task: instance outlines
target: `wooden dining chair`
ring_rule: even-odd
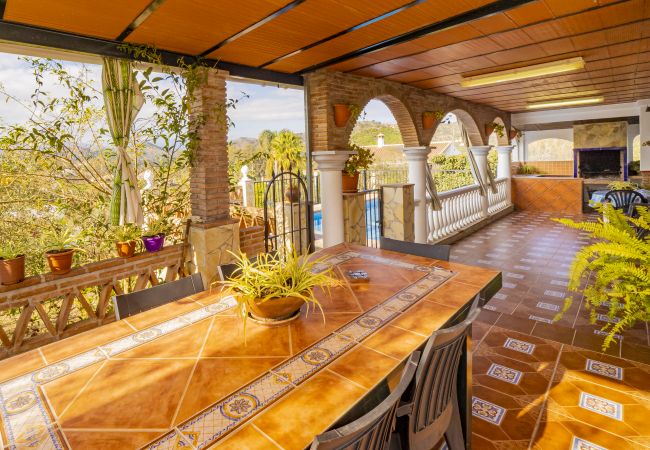
[[[174,301],[190,295],[195,294],[204,290],[202,279],[200,273],[196,273],[190,276],[182,278],[176,281],[169,282],[138,291],[113,297],[113,301],[116,318],[119,320]]]
[[[395,415],[400,399],[413,380],[421,352],[414,352],[410,357],[402,373],[400,381],[393,391],[382,401],[378,405],[361,417],[348,424],[316,436],[311,446],[311,450],[388,450],[392,433],[395,425]]]
[[[403,241],[387,238],[382,236],[380,239],[380,248],[386,250],[394,251],[407,254],[441,260],[449,262],[451,245],[441,245],[425,244]]]
[[[429,450],[444,437],[450,450],[464,450],[465,446],[457,397],[456,383],[464,344],[471,332],[472,323],[480,313],[480,309],[474,309],[464,321],[454,326],[437,331],[428,339],[419,362],[414,381],[414,386],[403,399],[397,411],[397,426],[400,448],[404,450]]]

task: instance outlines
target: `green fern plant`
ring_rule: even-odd
[[[591,312],[591,322],[596,323],[597,308],[604,306],[609,307],[608,315],[614,323],[608,323],[600,329],[607,333],[603,343],[604,351],[615,341],[615,335],[632,326],[639,320],[646,321],[650,320],[650,213],[647,207],[637,207],[639,218],[629,217],[609,204],[599,204],[595,206],[603,217],[596,222],[577,222],[564,218],[554,220],[568,227],[588,232],[599,241],[584,247],[577,253],[570,270],[569,291],[580,292],[582,282],[590,281],[583,291],[586,306]],[[568,297],[560,316],[572,305],[573,297]]]

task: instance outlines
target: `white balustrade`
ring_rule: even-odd
[[[507,191],[509,180],[508,178],[499,178],[495,180],[497,189],[497,193],[495,194],[490,191],[488,195],[488,214],[492,215],[510,206],[510,202],[508,200],[508,196]]]
[[[442,207],[441,211],[433,211],[429,206],[428,211],[428,226],[429,230],[428,241],[433,242],[440,240],[485,219],[484,204],[484,197],[480,195],[480,187],[476,185],[471,185],[443,192],[438,194]],[[488,192],[488,217],[510,206],[507,194],[507,190],[510,179],[506,178],[500,178],[496,180],[497,193]]]

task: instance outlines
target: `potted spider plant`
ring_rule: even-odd
[[[46,231],[42,236],[42,245],[45,250],[45,255],[50,269],[53,274],[64,274],[69,272],[72,266],[74,253],[78,251],[84,251],[76,245],[80,236],[73,231],[71,227],[64,225],[60,225]]]
[[[310,307],[322,309],[320,304],[313,292],[315,287],[328,288],[341,285],[341,281],[333,278],[331,269],[319,272],[314,271],[316,265],[323,260],[300,257],[293,249],[284,256],[277,254],[259,254],[255,260],[249,260],[245,254],[234,254],[237,267],[231,278],[223,282],[226,288],[225,292],[231,295],[237,300],[240,315],[245,324],[249,317],[260,323],[274,325],[298,318],[301,306],[306,303]]]
[[[119,257],[127,258],[133,256],[135,252],[138,238],[142,235],[140,228],[134,224],[123,224],[125,225],[112,227],[111,236],[115,244],[117,253]]]
[[[355,151],[355,154],[350,155],[348,159],[346,160],[342,176],[342,189],[344,193],[351,193],[358,191],[359,170],[367,170],[374,161],[374,155],[370,149],[353,144],[349,144],[349,149]]]
[[[166,235],[169,230],[169,226],[163,218],[147,222],[146,229],[143,233],[141,239],[145,247],[148,252],[157,252],[163,248]]]
[[[9,285],[18,283],[24,280],[25,276],[25,255],[15,244],[9,243],[0,248],[0,284]]]

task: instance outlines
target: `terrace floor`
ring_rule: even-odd
[[[602,337],[596,333],[602,325],[591,325],[580,294],[573,294],[574,303],[558,322],[549,324],[565,302],[568,268],[577,250],[590,241],[588,236],[550,221],[554,215],[516,212],[456,243],[452,248],[452,261],[500,269],[503,273],[503,289],[486,305],[473,329],[474,348],[473,365],[473,449],[521,449],[614,450],[650,448],[650,428],[646,425],[650,415],[650,344],[647,324],[640,324],[623,334],[623,339],[605,352],[601,352]],[[577,221],[591,216],[574,216]]]

